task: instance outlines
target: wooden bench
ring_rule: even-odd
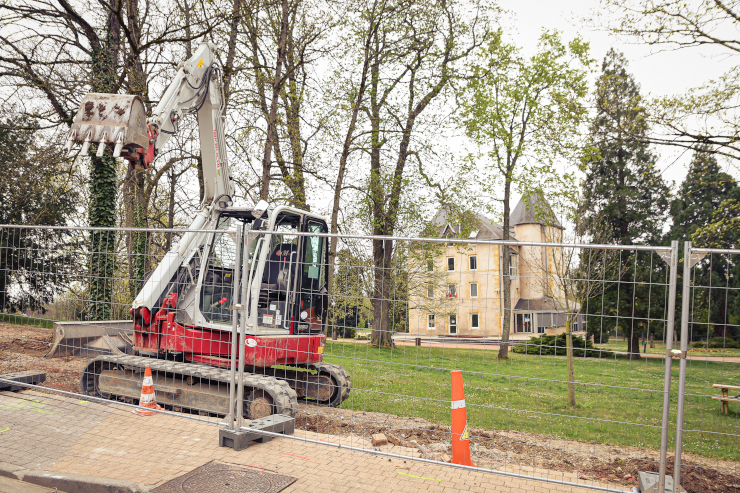
[[[740,386],[736,386],[720,384],[714,384],[712,388],[717,388],[721,389],[722,396],[713,396],[712,399],[721,401],[721,409],[724,414],[729,414],[729,402],[740,402],[740,395],[737,397],[729,397],[729,390],[736,390],[740,391]]]

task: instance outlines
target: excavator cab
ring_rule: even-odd
[[[240,287],[245,278],[242,273],[237,280],[236,258],[241,257],[240,271],[245,274],[250,287],[247,304],[248,317],[254,313],[257,322],[247,329],[248,333],[271,335],[321,334],[326,322],[327,295],[326,276],[327,242],[325,237],[296,234],[301,233],[327,233],[327,225],[323,218],[297,209],[280,207],[267,220],[255,218],[252,211],[228,208],[219,215],[217,233],[213,233],[183,266],[179,278],[192,280],[189,287],[175,282],[167,293],[180,289],[178,322],[214,329],[230,330],[233,320],[233,300],[235,283]],[[241,237],[237,237],[236,225],[242,223]],[[242,256],[237,255],[237,247],[243,245]],[[252,292],[253,288],[259,289],[256,297]],[[197,293],[199,302],[195,303]]]

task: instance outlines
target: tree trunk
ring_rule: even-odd
[[[116,234],[112,231],[92,231],[90,235],[90,244],[89,293],[90,305],[89,316],[91,320],[107,320],[111,317],[114,270],[115,266],[115,244]],[[93,227],[112,228],[116,226],[117,161],[107,152],[100,158],[95,156],[96,146],[92,146],[90,153],[91,167],[89,187],[90,195],[90,203],[88,211],[88,224]],[[117,80],[117,69],[120,41],[120,23],[116,11],[119,7],[117,1],[113,0],[108,18],[106,38],[100,50],[93,52],[92,59],[92,78],[91,85],[94,92],[112,92]]]
[[[714,324],[714,337],[723,338],[727,337],[727,333],[726,328],[727,328],[726,309],[725,299],[721,299],[716,301],[719,305],[717,312],[717,318]]]
[[[376,1],[370,17],[370,22],[365,44],[363,64],[363,69],[356,98],[354,102],[349,126],[344,141],[339,163],[339,168],[335,185],[332,210],[330,222],[331,233],[335,235],[338,233],[338,217],[342,187],[351,146],[358,117],[366,88],[370,59],[370,49],[376,28],[375,21],[375,11]],[[332,295],[335,259],[337,254],[338,240],[337,236],[332,236],[330,242],[327,275],[327,281],[329,292],[329,298]],[[332,333],[332,339],[337,340],[336,327]]]
[[[641,359],[640,353],[639,340],[639,334],[637,330],[631,329],[630,337],[628,339],[628,347],[629,359],[633,360],[634,359]]]
[[[373,346],[391,349],[395,346],[392,337],[392,328],[389,323],[390,319],[389,306],[389,294],[391,290],[390,262],[392,257],[392,240],[373,240],[373,247],[375,274],[373,304],[373,324],[370,344]]]
[[[272,98],[270,110],[267,121],[267,134],[262,166],[262,179],[260,195],[260,199],[268,201],[271,170],[271,154],[273,146],[273,140],[277,138],[276,129],[277,110],[280,88],[281,72],[285,54],[285,47],[287,35],[288,15],[288,7],[287,0],[282,0],[282,11],[281,26],[274,80],[272,90]]]
[[[510,246],[507,244],[502,246],[502,262],[501,271],[503,282],[504,311],[502,333],[501,337],[502,341],[498,355],[498,359],[508,359],[508,350],[510,334],[512,309],[511,302],[511,296],[510,273],[509,265],[510,261]],[[510,225],[510,198],[511,180],[507,178],[505,186],[504,207],[503,232],[503,238],[505,242],[510,239],[509,231]]]
[[[568,407],[572,408],[576,406],[575,395],[574,363],[572,333],[572,317],[569,309],[569,314],[566,323],[566,345],[567,367],[568,391]]]
[[[143,285],[143,281],[147,270],[147,245],[148,241],[147,236],[147,232],[141,231],[134,232],[133,247],[133,257],[132,262],[134,267],[133,278],[137,293]],[[144,170],[134,170],[134,188],[135,192],[134,209],[134,227],[139,228],[147,228],[147,211],[145,197],[145,193]]]

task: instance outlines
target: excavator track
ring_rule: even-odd
[[[321,362],[307,365],[307,368],[315,370],[321,374],[328,374],[337,387],[341,388],[341,392],[335,391],[332,396],[329,402],[323,401],[318,401],[317,404],[334,407],[338,406],[349,397],[352,385],[350,375],[342,366],[329,363]]]
[[[89,362],[82,376],[81,389],[86,395],[134,401],[139,398],[143,371],[148,364],[154,375],[154,385],[157,401],[178,411],[186,409],[207,413],[222,415],[228,414],[229,398],[228,385],[231,379],[231,371],[199,364],[182,363],[139,356],[116,354],[99,356]],[[272,414],[295,415],[298,408],[296,391],[285,381],[266,375],[244,373],[244,416],[249,419],[256,419]]]
[[[288,383],[297,393],[298,398],[310,404],[323,406],[336,407],[349,397],[352,385],[350,375],[342,366],[321,362],[304,365],[297,365],[292,368],[267,368],[257,370]]]

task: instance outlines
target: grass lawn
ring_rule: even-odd
[[[0,322],[18,325],[27,325],[39,327],[52,329],[54,321],[53,319],[49,319],[33,317],[29,317],[24,315],[20,315],[0,313]]]
[[[717,357],[740,357],[740,349],[735,348],[721,349],[695,349],[689,345],[689,355],[694,356]],[[596,345],[599,349],[611,351],[627,352],[628,346],[627,341],[620,341],[610,340],[609,343]],[[661,342],[655,342],[655,348],[650,348],[648,343],[647,354],[665,354],[665,344]],[[640,352],[643,353],[643,346],[641,342],[640,347]],[[678,347],[673,348],[678,350]]]
[[[349,399],[342,404],[343,408],[418,417],[445,424],[450,422],[450,369],[463,370],[469,424],[473,427],[529,432],[569,439],[659,449],[664,367],[663,359],[644,359],[638,361],[610,358],[575,358],[576,408],[567,408],[566,357],[512,354],[508,362],[497,361],[497,351],[443,347],[399,346],[393,350],[373,348],[365,344],[326,340],[325,360],[343,366],[352,374],[353,390]],[[713,383],[740,385],[740,364],[702,361],[688,361],[684,450],[704,456],[736,460],[740,446],[740,404],[730,403],[730,416],[720,415],[720,403],[711,399]],[[674,448],[678,363],[674,361],[671,403],[670,451]]]

